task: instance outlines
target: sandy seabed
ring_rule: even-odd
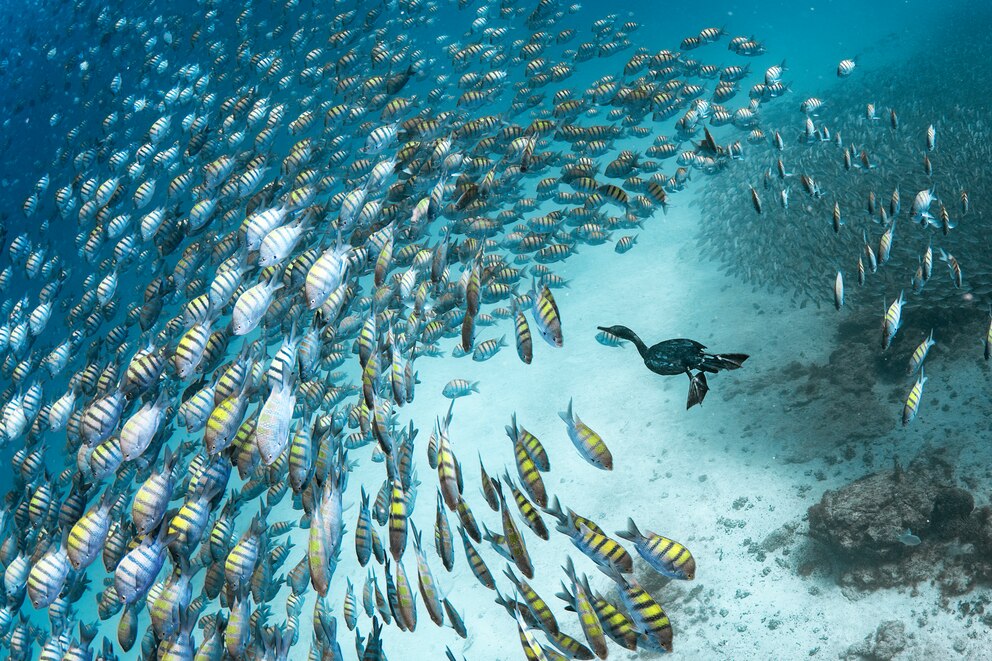
[[[893,449],[908,459],[934,440],[933,433],[948,417],[926,401],[910,430],[898,428],[898,388],[874,387],[864,392],[864,405],[844,414],[821,404],[833,395],[827,383],[812,386],[792,372],[825,365],[837,342],[837,314],[830,305],[830,277],[825,277],[824,306],[799,309],[779,295],[756,291],[724,275],[694,253],[694,226],[706,220],[682,198],[667,216],[649,219],[633,250],[620,256],[607,245],[586,248],[557,272],[569,279],[569,288],[554,291],[563,320],[565,348],[554,350],[535,336],[535,358],[530,367],[519,362],[511,345],[485,363],[447,358],[421,361],[416,401],[399,412],[419,427],[416,457],[420,488],[413,518],[428,542],[433,529],[436,476],[427,464],[424,450],[433,420],[448,409],[440,390],[453,377],[479,381],[481,392],[456,401],[450,436],[464,471],[466,497],[479,521],[498,531],[500,519],[485,506],[479,487],[478,454],[492,476],[514,468],[511,444],[503,430],[512,414],[547,447],[553,470],[544,476],[549,495],[610,531],[624,529],[628,515],[641,527],[680,541],[690,548],[699,566],[694,582],[658,582],[643,565],[636,574],[666,609],[673,623],[675,655],[689,659],[770,659],[856,657],[884,621],[903,623],[906,644],[898,659],[992,658],[992,634],[986,626],[958,615],[957,602],[976,598],[974,593],[945,603],[937,587],[925,584],[856,595],[837,586],[836,571],[807,537],[806,511],[827,489],[837,488],[891,461]],[[523,659],[514,623],[493,600],[495,594],[474,580],[457,539],[455,570],[448,575],[430,548],[431,565],[440,587],[463,614],[470,638],[462,642],[451,629],[438,630],[422,610],[415,634],[385,631],[385,649],[390,658],[439,658],[446,646],[470,659]],[[742,370],[713,376],[705,404],[686,412],[687,378],[660,377],[646,371],[632,346],[611,349],[595,342],[597,324],[628,324],[649,344],[672,337],[692,337],[716,352],[746,352],[752,356]],[[532,584],[551,605],[564,631],[582,639],[578,621],[556,598],[568,554],[597,590],[611,590],[611,583],[558,532],[546,543],[524,530],[536,573]],[[558,414],[572,397],[576,414],[603,437],[614,454],[614,470],[608,474],[585,463],[573,448]],[[360,597],[362,574],[347,536],[331,602],[341,604],[344,576],[351,576]],[[384,473],[381,465],[362,459],[346,498],[357,498],[357,482],[376,489]],[[875,438],[844,439],[848,427],[862,428],[858,416],[892,416]],[[510,584],[501,574],[506,562],[485,545],[478,545],[504,594]],[[655,652],[630,652],[610,643],[610,658],[654,658]],[[934,369],[927,390],[939,398],[944,378]],[[480,340],[508,331],[505,323],[477,332]],[[961,455],[977,467],[983,455],[962,447]],[[416,572],[412,554],[404,556],[409,576]],[[352,643],[341,625],[338,638],[346,649]],[[856,458],[839,459],[847,446],[856,449]],[[357,506],[346,513],[351,530]],[[838,314],[867,314],[845,309]]]

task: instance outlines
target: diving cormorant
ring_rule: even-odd
[[[705,373],[716,373],[722,370],[732,370],[740,368],[750,355],[745,354],[713,354],[703,351],[706,347],[698,342],[688,339],[669,339],[648,347],[630,328],[620,325],[597,328],[602,331],[632,342],[636,347],[648,369],[660,375],[686,374],[690,380],[687,409],[702,402],[708,390]]]

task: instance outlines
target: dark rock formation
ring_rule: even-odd
[[[819,503],[809,509],[809,528],[811,537],[829,546],[840,556],[851,561],[868,562],[895,559],[913,551],[917,547],[907,546],[899,540],[900,536],[906,529],[923,539],[931,528],[931,519],[940,494],[951,491],[953,481],[952,468],[938,458],[916,459],[906,470],[896,469],[866,476],[836,491],[827,491]],[[941,501],[940,510],[942,514],[948,507],[960,509],[961,503],[949,497]]]
[[[849,597],[856,598],[859,592],[891,587],[912,586],[928,581],[937,582],[946,598],[967,593],[977,585],[992,583],[992,507],[976,508],[972,494],[956,485],[952,466],[938,454],[923,454],[908,466],[865,476],[837,490],[826,492],[819,503],[809,508],[809,537],[817,542],[823,557],[833,561],[838,581]],[[899,537],[908,529],[922,541],[917,545],[908,545]]]

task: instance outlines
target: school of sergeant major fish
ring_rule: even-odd
[[[562,320],[552,289],[565,283],[547,266],[660,215],[693,171],[712,175],[743,155],[742,141],[719,144],[707,126],[731,125],[757,139],[759,109],[787,90],[774,66],[742,106],[729,107],[750,67],[701,63],[692,50],[720,59],[761,55],[761,43],[708,28],[669,51],[633,47],[636,24],[613,15],[596,21],[585,35],[566,25],[574,9],[550,0],[483,4],[413,1],[228,6],[204,1],[192,15],[127,19],[126,7],[91,7],[80,0],[70,8],[72,22],[96,30],[85,53],[48,52],[85,84],[82,121],[69,129],[50,169],[23,205],[21,223],[36,225],[12,239],[0,282],[9,294],[2,304],[3,441],[16,450],[2,518],[0,633],[11,658],[74,659],[113,659],[137,646],[144,659],[340,659],[337,613],[354,633],[359,659],[383,659],[384,626],[411,631],[417,626],[417,593],[433,624],[469,636],[461,615],[436,577],[437,561],[451,573],[459,538],[470,570],[514,621],[527,659],[607,658],[607,637],[625,649],[672,650],[673,628],[661,604],[633,579],[633,558],[621,542],[547,493],[542,476],[552,465],[540,441],[513,418],[506,431],[513,445],[515,467],[490,476],[479,455],[484,502],[501,520],[491,528],[469,505],[450,408],[421,447],[438,479],[433,554],[409,519],[416,500],[416,426],[400,423],[398,409],[414,399],[417,358],[441,355],[445,344],[481,362],[501,350],[503,338],[478,340],[475,331],[512,319],[517,352],[525,364],[536,358],[531,327],[552,347],[563,347]],[[615,594],[596,591],[571,557],[566,557],[560,599],[578,617],[579,639],[532,586],[534,544],[551,538],[545,517],[617,585]],[[629,523],[619,534],[656,571],[672,579],[693,580],[696,562],[684,545]],[[605,442],[569,406],[561,415],[572,443],[592,466],[611,471],[614,459]],[[582,63],[633,50],[622,71],[577,89],[568,85]],[[459,9],[472,21],[459,38],[436,36],[437,15]],[[79,617],[79,600],[95,600],[100,620],[117,618],[116,639],[95,639],[104,626]],[[90,60],[141,62],[97,88]],[[369,459],[385,466],[381,486],[348,480],[357,462]],[[368,579],[334,575],[340,554],[353,544]],[[74,233],[79,260],[63,255],[45,236]],[[653,139],[643,159],[632,150],[613,151],[619,140]],[[456,379],[443,392],[454,401],[478,388]],[[416,565],[416,588],[403,562],[411,533]],[[289,502],[299,520],[271,520],[274,509]],[[351,541],[344,510],[361,496]],[[331,584],[347,583],[343,604],[328,603]],[[301,615],[312,597],[312,631],[301,631]],[[506,559],[502,591],[489,564]],[[66,468],[53,474],[45,464],[61,453]],[[281,16],[278,24],[252,22],[267,11]],[[635,244],[629,234],[615,241],[619,253]],[[660,160],[678,160],[666,176]]]

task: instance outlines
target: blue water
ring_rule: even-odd
[[[962,335],[938,343],[918,417],[904,429],[898,422],[913,379],[895,376],[930,324],[911,318],[889,354],[854,350],[854,343],[877,342],[877,326],[896,291],[855,298],[838,314],[829,303],[833,273],[824,273],[815,302],[728,276],[728,261],[698,248],[719,196],[739,197],[740,222],[753,222],[746,189],[736,180],[694,171],[685,190],[671,195],[669,213],[653,212],[637,227],[613,231],[605,245],[586,245],[550,269],[568,284],[552,290],[563,321],[564,347],[554,349],[534,334],[534,363],[525,366],[516,356],[512,318],[476,328],[476,343],[505,336],[509,344],[484,363],[453,357],[458,328],[438,342],[441,357],[418,357],[416,398],[396,411],[398,425],[419,428],[413,459],[418,485],[410,520],[422,532],[434,577],[466,622],[468,640],[431,623],[419,597],[416,631],[384,627],[382,648],[390,659],[442,659],[446,648],[466,659],[523,659],[516,624],[471,573],[456,532],[454,571],[445,572],[433,549],[437,473],[427,462],[428,436],[450,405],[441,390],[453,377],[479,382],[479,392],[455,401],[449,436],[464,473],[464,494],[479,522],[498,532],[501,520],[482,501],[477,456],[492,476],[515,475],[513,448],[503,430],[513,415],[546,445],[553,469],[543,477],[550,495],[611,533],[624,528],[628,519],[690,547],[699,568],[693,582],[661,580],[639,561],[635,575],[665,608],[675,630],[674,654],[690,659],[845,658],[885,621],[899,621],[910,634],[894,658],[987,658],[992,639],[981,616],[961,615],[961,605],[987,602],[988,582],[979,575],[962,592],[948,596],[946,582],[919,580],[863,591],[843,583],[845,561],[809,540],[807,510],[828,491],[933,450],[943,451],[981,507],[987,506],[986,375],[979,340],[985,332],[984,293],[962,291],[963,305],[926,308],[927,321]],[[159,204],[189,214],[194,191],[166,200],[170,179],[190,167],[199,183],[203,166],[222,154],[250,153],[256,126],[240,145],[211,145],[212,154],[181,160],[189,136],[178,127],[201,114],[219,131],[222,101],[245,93],[232,84],[238,52],[282,57],[282,87],[253,67],[247,81],[287,108],[279,129],[298,117],[302,100],[345,102],[328,82],[344,50],[329,43],[330,23],[314,28],[311,3],[267,4],[217,6],[215,19],[204,21],[205,3],[95,4],[0,5],[0,218],[6,231],[0,265],[12,271],[0,300],[1,322],[16,326],[14,304],[33,311],[45,283],[65,274],[49,323],[21,352],[5,347],[0,379],[4,404],[38,382],[46,404],[57,400],[91,359],[93,343],[117,326],[128,342],[118,357],[120,371],[152,335],[125,323],[129,306],[141,306],[145,286],[160,272],[169,274],[188,245],[226,235],[244,219],[243,205],[161,258],[137,230],[142,215]],[[609,14],[638,24],[627,50],[575,64],[575,75],[542,89],[536,107],[502,121],[526,127],[564,86],[580,93],[602,76],[621,74],[636,48],[677,50],[682,39],[708,27],[725,27],[723,39],[685,54],[709,65],[749,64],[752,71],[729,106],[742,107],[766,68],[785,61],[789,94],[769,102],[767,136],[780,129],[792,144],[803,123],[798,104],[872,81],[858,96],[865,103],[900,97],[877,81],[989,17],[980,4],[912,2],[730,3],[587,2],[563,12],[553,30],[576,29],[578,38],[543,54],[552,63],[592,35],[589,25]],[[92,225],[77,220],[84,178],[108,179],[107,158],[120,148],[130,164],[152,121],[171,114],[173,128],[158,150],[178,144],[180,164],[168,173],[148,166],[142,176],[158,180],[154,201],[139,212],[131,208],[132,184],[114,214],[131,214],[125,234],[137,235],[136,259],[121,266],[114,311],[76,346],[62,372],[51,377],[40,361],[82,324],[67,321],[72,309],[112,268],[115,237],[90,261],[81,251]],[[490,67],[477,57],[457,71],[439,45],[476,40],[469,26],[478,15],[507,28],[507,41],[531,36],[525,20],[534,2],[508,3],[523,14],[502,21],[496,5],[440,3],[430,25],[383,27],[384,35],[432,60],[401,92],[426,113],[457,111],[458,77]],[[611,348],[595,341],[596,327],[618,323],[634,328],[648,344],[670,337],[692,337],[718,353],[743,352],[751,356],[743,369],[712,376],[706,403],[686,411],[686,377],[651,375],[632,346]],[[375,499],[384,478],[382,455],[367,444],[347,455],[354,463],[343,498],[346,533],[327,597],[345,658],[355,658],[354,634],[345,627],[342,612],[346,578],[355,584],[362,637],[373,628],[360,606],[366,575],[353,549],[361,486]],[[615,597],[615,587],[559,532],[546,542],[524,530],[538,590],[566,632],[584,641],[578,621],[556,596],[570,556],[595,589]],[[46,481],[76,474],[78,441],[44,429],[10,440],[0,452],[4,466],[25,446],[44,449]],[[343,143],[321,149],[310,166],[334,178],[326,197],[350,190],[343,182],[366,137],[354,122],[341,130]],[[612,472],[597,470],[577,454],[558,415],[571,401],[582,420],[603,437],[615,458]],[[184,65],[209,75],[213,106],[181,103],[169,111],[155,108],[169,89],[193,85],[177,76]],[[658,134],[672,135],[674,119],[655,122],[646,114],[647,135],[620,137],[594,158],[601,171],[623,148],[644,152]],[[322,110],[311,130],[298,136],[282,130],[268,147],[267,182],[279,176],[280,163],[301,136],[321,140]],[[97,623],[96,598],[109,574],[98,557],[71,620]],[[497,208],[514,214],[505,230],[560,207],[552,198],[527,211],[512,208],[518,197],[537,195],[536,179],[529,179]],[[127,653],[116,644],[119,614],[99,623],[94,653],[106,636],[120,659],[139,658],[150,616],[140,613],[137,644]],[[8,247],[21,234],[49,261],[50,274],[30,278]],[[357,387],[348,402],[361,399],[361,373],[350,336],[342,338],[347,361],[326,382]],[[316,597],[309,588],[296,627],[300,636],[286,658],[308,658]],[[7,606],[37,628],[38,642],[25,658],[35,658],[52,628],[48,614],[25,601]],[[308,532],[297,526],[278,541],[293,547],[278,574],[288,573],[307,553]],[[465,117],[505,111],[523,67],[509,64],[506,90]],[[296,76],[314,48],[329,65],[324,87]],[[735,35],[753,35],[767,50],[757,58],[736,57],[725,45]],[[188,434],[173,420],[162,435],[165,445],[201,447],[202,432]],[[282,587],[263,618],[269,626],[285,627],[289,589]],[[984,191],[973,188],[974,214],[955,230],[973,238],[980,235]],[[504,560],[485,544],[476,544],[505,596]],[[168,298],[154,332],[182,313],[190,290]],[[904,215],[917,189],[894,168],[879,187],[901,184]],[[33,490],[6,472],[0,482],[10,504]],[[267,520],[301,522],[290,495],[277,505]],[[943,120],[912,116],[914,92],[905,90],[900,112],[910,126]],[[581,125],[615,124],[607,105],[574,121]],[[53,196],[63,186],[73,186],[74,210],[60,215]],[[22,208],[43,175],[50,181],[31,216]],[[939,122],[939,133],[989,135],[983,126],[957,126]],[[630,652],[610,641],[610,658],[656,658],[658,651]],[[431,248],[451,219],[442,214],[423,235]],[[575,155],[574,145],[550,137],[539,149]],[[285,332],[271,319],[267,355],[273,357]],[[242,535],[259,504],[252,502],[237,517],[236,536]],[[402,564],[417,591],[411,533]],[[86,148],[100,152],[95,166],[76,166],[72,160]],[[638,235],[632,251],[618,255],[611,246],[628,233]],[[852,78],[838,81],[837,62],[858,57]],[[713,128],[717,141],[744,140],[746,131]],[[477,181],[488,171],[463,161],[457,173]],[[303,49],[288,45],[296,31],[319,34]],[[197,274],[203,292],[217,272],[210,261]],[[369,10],[379,3],[350,2],[325,11]],[[944,540],[924,537],[920,552],[938,554]],[[26,381],[14,382],[14,365],[34,361]],[[769,158],[766,146],[745,147],[748,159]],[[789,163],[814,168],[816,158],[804,152]],[[841,196],[851,180],[836,178],[829,195]],[[4,534],[29,537],[10,517]],[[987,67],[985,60],[959,63],[963,72]],[[788,222],[811,222],[797,204]],[[200,617],[230,608],[214,599]],[[242,341],[232,337],[225,359],[235,358]],[[343,166],[325,159],[344,144]],[[235,470],[226,495],[245,486]],[[530,289],[530,276],[515,284],[517,296]],[[394,3],[385,3],[385,16],[402,16]],[[461,264],[451,264],[450,282],[461,276]],[[909,525],[893,521],[893,540]],[[414,305],[407,300],[396,307],[405,317]],[[202,590],[202,571],[193,582],[195,597]],[[667,176],[676,168],[672,159],[660,165]],[[948,269],[935,257],[934,278]],[[774,193],[763,192],[765,206],[775,206]],[[364,118],[382,125],[377,109]],[[968,187],[968,169],[954,175]],[[849,289],[856,278],[844,261]],[[482,305],[489,314],[506,300]],[[384,570],[372,562],[381,588]],[[120,92],[108,91],[120,73]],[[440,89],[452,96],[431,102]],[[362,296],[374,289],[366,276]]]

